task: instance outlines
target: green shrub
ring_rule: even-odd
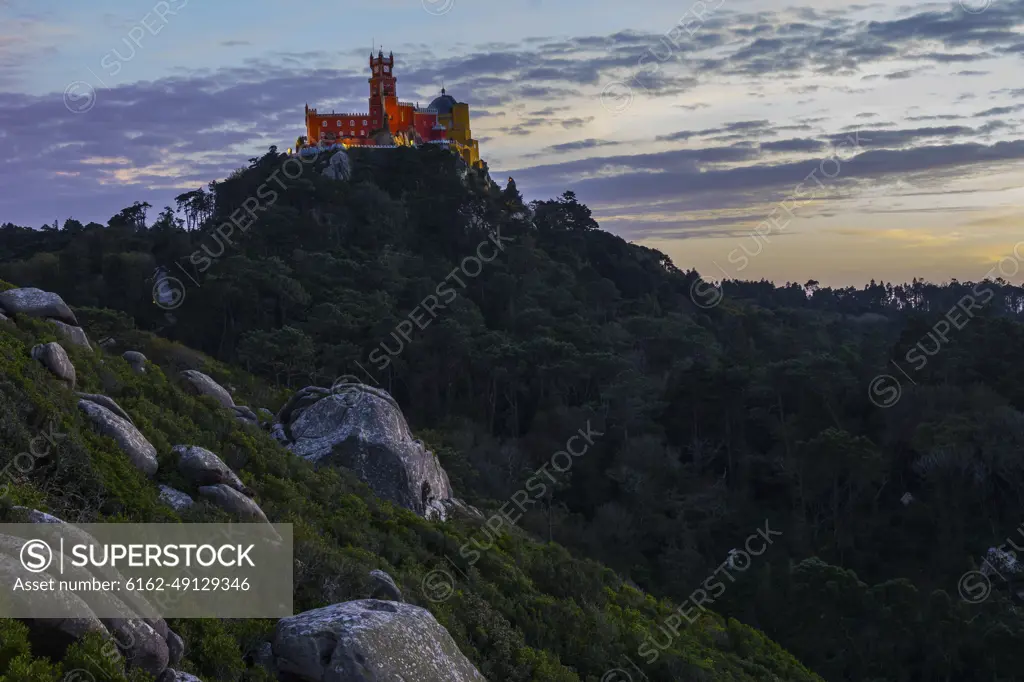
[[[85,682],[91,680],[110,682],[152,682],[152,676],[139,669],[125,670],[125,660],[116,643],[112,640],[105,639],[94,633],[91,633],[69,647],[63,660],[66,682]],[[80,675],[77,679],[73,677],[72,671],[84,671],[88,675]]]
[[[27,626],[19,621],[11,619],[0,619],[0,674],[6,673],[12,660],[22,656],[27,656],[30,652],[30,646]]]

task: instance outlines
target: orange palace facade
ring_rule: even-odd
[[[377,56],[370,55],[371,68],[369,107],[368,113],[321,113],[305,105],[306,135],[297,141],[297,149],[338,145],[342,147],[371,146],[383,147],[420,145],[429,143],[447,146],[455,151],[472,167],[480,166],[479,145],[471,134],[468,104],[459,102],[444,90],[427,108],[421,109],[413,103],[400,101],[397,97],[393,53],[386,58],[381,50]]]

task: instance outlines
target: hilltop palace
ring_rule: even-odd
[[[415,104],[398,100],[396,93],[396,82],[393,53],[385,57],[382,50],[376,56],[370,55],[370,92],[368,113],[321,113],[305,105],[306,134],[296,140],[296,151],[302,155],[303,149],[324,148],[346,148],[359,146],[390,147],[434,144],[448,147],[457,153],[472,167],[480,166],[479,145],[471,134],[468,104],[457,101],[442,88],[441,93],[427,108],[421,109]]]

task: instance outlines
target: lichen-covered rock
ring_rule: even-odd
[[[287,445],[290,441],[282,424],[276,423],[271,426],[271,436],[278,442],[283,445]]]
[[[301,389],[294,393],[278,413],[277,419],[281,424],[288,425],[298,418],[303,411],[323,398],[331,393],[331,389],[321,387],[309,386]]]
[[[282,619],[276,625],[272,644],[276,667],[282,672],[310,682],[369,682],[374,681],[487,682],[480,673],[459,649],[449,633],[424,609],[409,604],[376,600],[363,600],[337,604]]]
[[[252,522],[261,522],[270,523],[262,510],[253,500],[234,489],[224,484],[219,484],[212,486],[203,486],[199,488],[200,496],[210,501],[221,508],[245,521]]]
[[[113,438],[129,458],[134,466],[148,476],[153,476],[156,472],[158,467],[157,454],[155,447],[128,421],[118,416],[107,408],[90,401],[82,399],[78,401],[78,406],[90,419],[101,434]]]
[[[318,465],[341,466],[352,470],[381,497],[429,518],[435,516],[444,517],[444,508],[437,501],[452,498],[452,491],[448,477],[435,456],[425,448],[422,442],[413,438],[403,414],[394,399],[385,391],[361,384],[340,384],[312,404],[299,409],[282,409],[282,416],[292,417],[288,427],[292,442],[288,447],[294,453]],[[302,400],[316,395],[317,391],[308,391]]]
[[[159,485],[159,500],[176,511],[183,511],[193,506],[194,502],[192,498],[187,494],[165,485]]]
[[[140,352],[136,351],[127,351],[122,354],[122,358],[127,361],[135,372],[139,374],[145,373],[147,360],[146,356]]]
[[[62,519],[47,513],[37,510],[21,506],[14,506],[13,509],[26,513],[29,523],[57,523],[61,524],[65,523]]]
[[[185,650],[185,644],[181,637],[176,633],[169,630],[167,634],[166,640],[168,651],[168,666],[173,666],[178,664],[184,656]]]
[[[246,406],[240,406],[236,405],[231,409],[235,412],[236,420],[248,426],[252,426],[259,427],[259,420],[255,412],[250,408]]]
[[[70,325],[56,319],[49,319],[50,322],[55,325],[58,335],[65,339],[69,342],[81,347],[91,350],[93,349],[85,332],[81,327]]]
[[[0,308],[12,314],[17,314],[40,318],[53,318],[74,326],[79,324],[75,315],[59,295],[34,288],[18,288],[0,292]]]
[[[116,640],[126,647],[125,657],[129,666],[141,669],[155,677],[159,676],[169,665],[169,653],[167,641],[147,623],[140,619],[102,619],[110,632],[115,635]]]
[[[179,472],[189,480],[199,486],[212,486],[220,484],[224,484],[246,494],[248,490],[236,474],[214,453],[201,447],[185,445],[177,445],[172,450],[179,455],[178,466]]]
[[[111,398],[102,395],[77,392],[76,395],[81,398],[102,406],[106,408],[121,418],[126,420],[134,425],[134,423],[130,416]]]
[[[222,406],[229,409],[235,406],[234,400],[229,392],[223,387],[207,375],[196,370],[186,370],[181,373],[182,378],[186,379],[185,387],[196,395],[204,395],[213,397]]]
[[[440,514],[442,518],[451,518],[457,516],[479,521],[484,521],[486,518],[483,512],[459,499],[455,498],[440,500],[437,502],[443,510]]]
[[[273,653],[272,643],[268,642],[264,642],[249,652],[246,658],[252,665],[261,667],[270,674],[272,679],[278,679],[278,673]]]
[[[257,409],[258,416],[263,418],[264,421],[272,421],[276,418],[273,412],[266,408],[261,407]]]
[[[347,154],[344,150],[340,150],[331,157],[328,164],[321,173],[330,179],[346,181],[350,179],[351,175],[351,165],[350,160]]]
[[[54,341],[49,343],[37,345],[32,348],[31,354],[32,358],[40,362],[53,374],[73,388],[77,380],[75,369],[64,348]]]
[[[404,602],[402,594],[396,583],[390,575],[384,571],[377,569],[370,572],[371,591],[370,598],[375,599],[400,602]]]
[[[239,406],[237,405],[232,408],[237,416],[253,423],[258,423],[259,420],[255,412],[247,406]]]

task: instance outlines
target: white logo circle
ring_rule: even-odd
[[[693,303],[698,307],[707,310],[715,307],[722,301],[724,294],[721,286],[706,281],[701,278],[697,278],[691,285],[690,290],[690,297]]]
[[[891,407],[897,403],[901,396],[902,388],[900,383],[893,375],[883,374],[875,377],[869,384],[869,399],[876,406],[884,409]]]
[[[603,88],[600,98],[602,106],[608,111],[613,114],[620,114],[630,107],[634,99],[633,89],[629,85],[622,81],[613,81]]]
[[[962,599],[968,603],[977,604],[986,600],[990,594],[992,589],[991,581],[985,574],[980,571],[974,570],[963,574],[958,582],[958,591]]]
[[[451,11],[455,4],[455,0],[422,0],[422,6],[427,13],[436,16],[440,16],[446,14]]]
[[[447,601],[453,594],[455,590],[454,583],[454,579],[451,574],[442,569],[434,569],[424,576],[421,587],[427,599],[432,602],[438,603]]]
[[[47,542],[37,539],[29,540],[22,548],[20,554],[21,563],[26,570],[32,573],[40,573],[46,570],[51,565],[53,558],[53,553]]]
[[[159,307],[168,311],[176,309],[183,304],[185,297],[185,285],[178,279],[173,277],[165,276],[154,284],[152,291],[153,302]]]
[[[964,11],[970,14],[979,14],[985,11],[991,4],[991,0],[959,0],[960,5]]]
[[[71,112],[77,114],[86,113],[94,107],[96,102],[96,91],[92,85],[84,81],[74,81],[67,86],[63,96],[65,107]]]

